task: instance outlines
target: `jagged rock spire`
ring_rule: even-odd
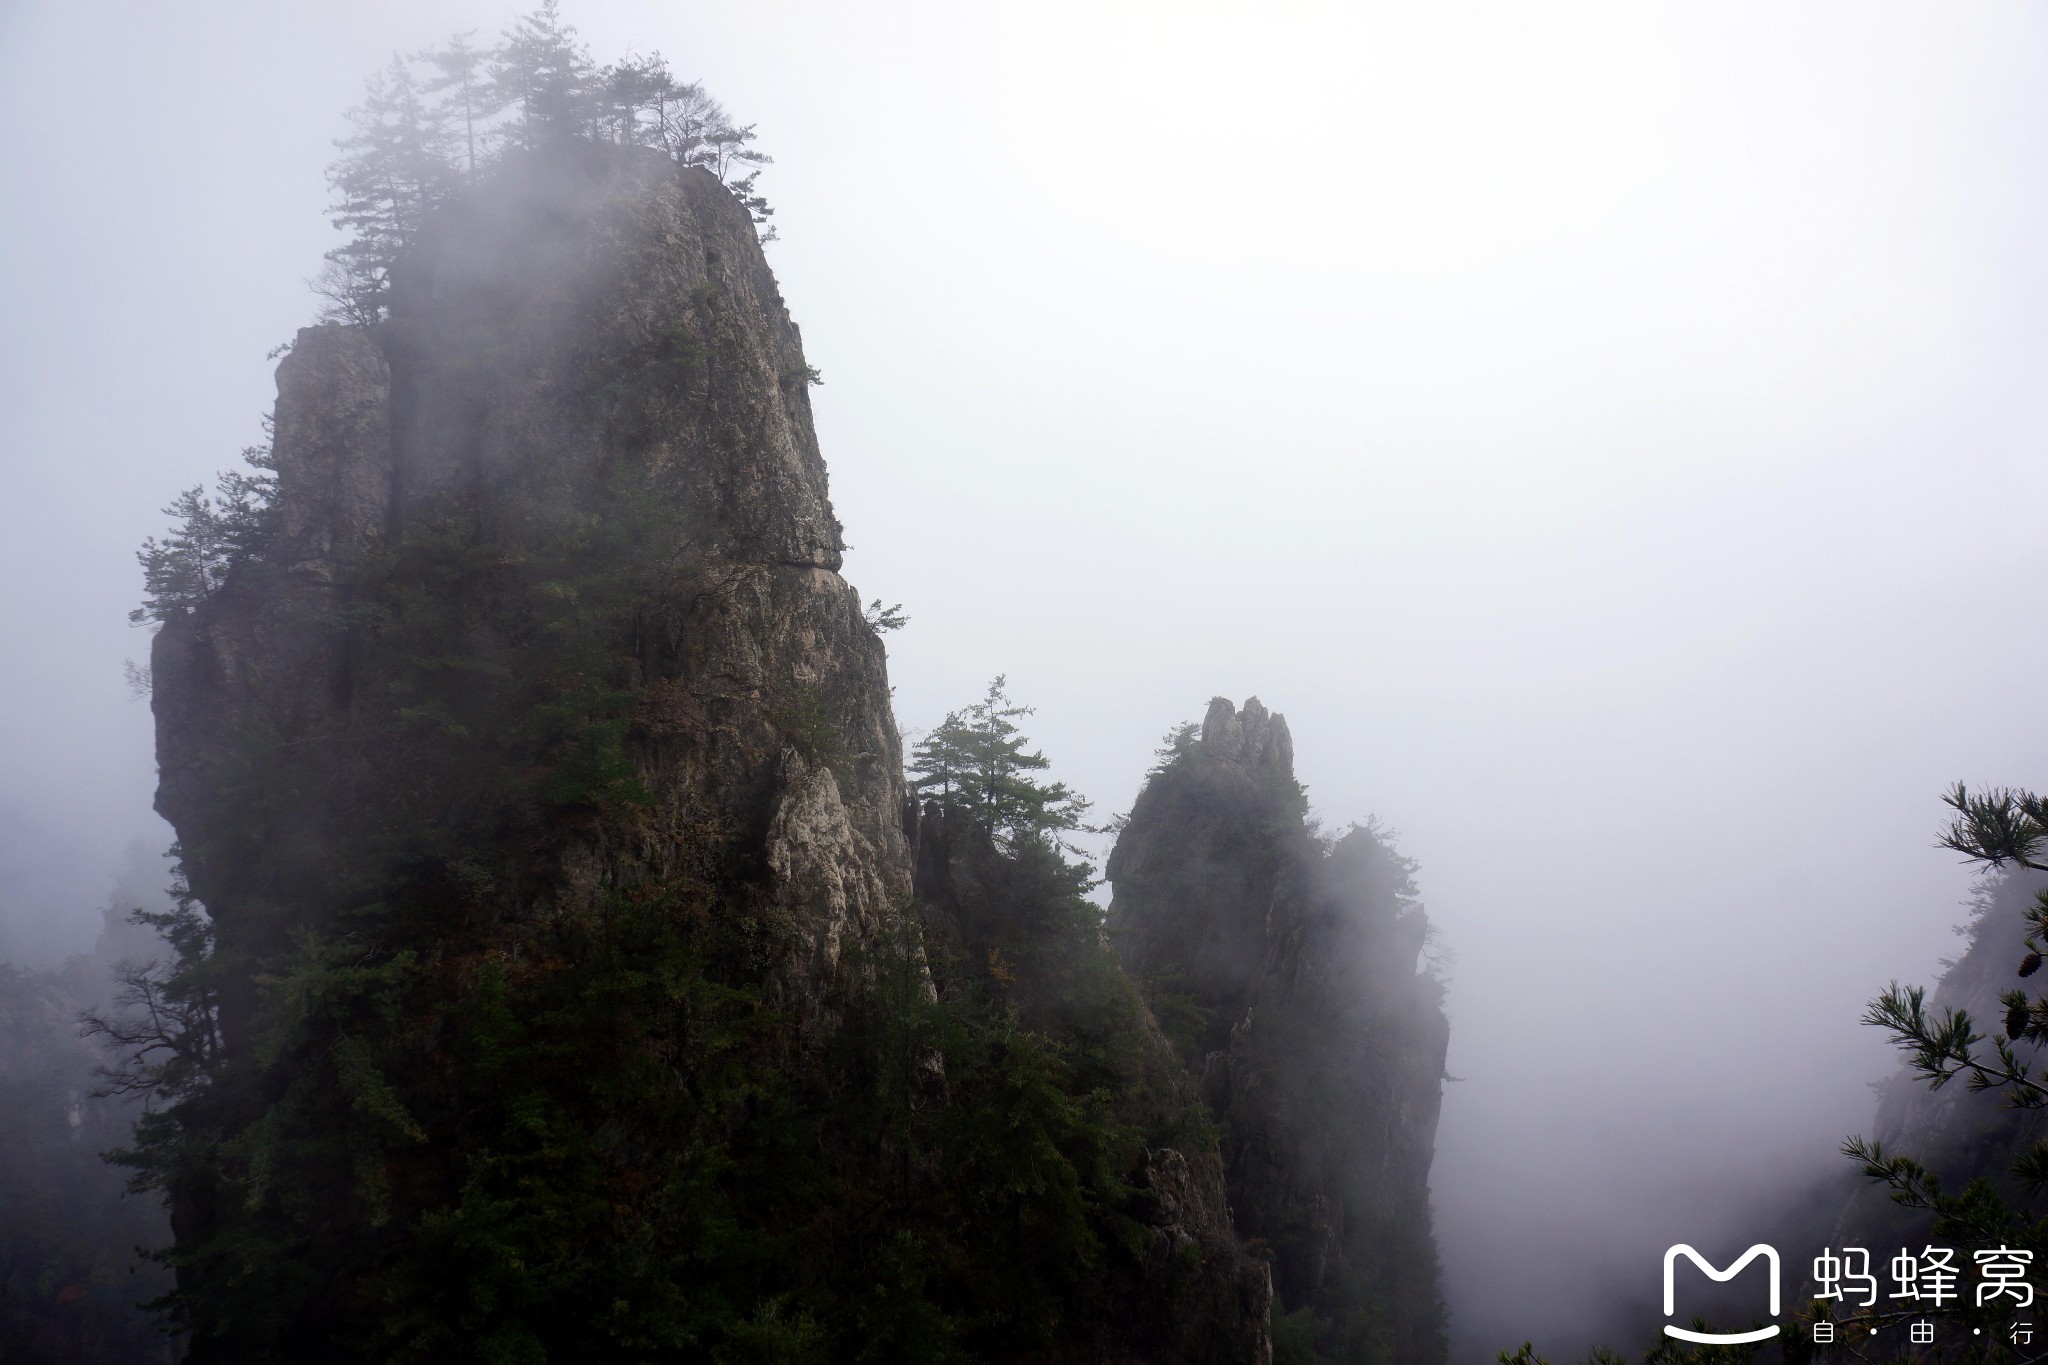
[[[1212,698],[1201,728],[1201,741],[1218,757],[1234,760],[1254,768],[1265,769],[1290,779],[1293,775],[1293,744],[1284,715],[1268,712],[1256,696],[1247,698],[1241,712],[1226,698],[1219,696]]]
[[[1367,1358],[1368,1350],[1413,1365],[1445,1358],[1427,1189],[1448,1035],[1439,983],[1419,961],[1428,923],[1412,896],[1411,865],[1373,827],[1356,828],[1330,845],[1307,826],[1287,722],[1253,696],[1240,707],[1219,696],[1210,702],[1197,739],[1169,758],[1141,792],[1107,864],[1114,893],[1109,924],[1122,960],[1165,1020],[1224,1131],[1224,1155],[1237,1231],[1272,1249],[1276,1292],[1289,1309],[1311,1308],[1326,1322],[1319,1348],[1334,1358]]]

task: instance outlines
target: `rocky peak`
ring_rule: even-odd
[[[809,407],[810,368],[746,211],[713,175],[644,149],[579,146],[571,154],[536,153],[506,161],[489,180],[430,221],[393,273],[391,320],[379,341],[395,359],[392,410],[396,506],[403,512],[457,490],[487,508],[499,535],[548,534],[621,459],[630,460],[661,481],[692,514],[687,532],[730,559],[837,571],[843,549]]]
[[[1412,866],[1370,825],[1325,842],[1307,824],[1286,721],[1251,698],[1240,708],[1220,697],[1210,704],[1198,737],[1170,756],[1142,790],[1107,865],[1114,892],[1109,922],[1122,959],[1170,1030],[1223,1128],[1223,1154],[1236,1231],[1272,1257],[1277,1310],[1300,1312],[1319,1348],[1331,1359],[1442,1360],[1445,1351],[1427,1187],[1448,1037],[1439,984],[1419,960],[1428,922],[1413,897]]]
[[[161,811],[178,831],[193,887],[231,944],[246,931],[277,947],[288,921],[243,907],[276,900],[279,887],[328,884],[343,784],[360,810],[364,773],[341,771],[420,704],[417,641],[399,647],[392,612],[444,616],[474,687],[431,679],[459,710],[515,688],[536,666],[535,613],[556,615],[550,647],[602,657],[628,703],[624,761],[652,801],[630,827],[522,837],[522,914],[586,908],[602,888],[695,876],[783,927],[803,976],[830,979],[846,934],[872,941],[909,889],[898,736],[889,707],[884,650],[838,570],[841,545],[809,411],[807,364],[746,212],[711,174],[639,149],[581,146],[574,155],[518,155],[430,221],[395,271],[388,324],[304,328],[278,370],[276,535],[261,559],[238,565],[224,591],[167,622],[154,644]],[[254,849],[248,814],[224,798],[257,735],[291,747],[308,779],[298,801],[270,807]],[[433,582],[396,587],[394,565],[438,554]],[[563,555],[581,555],[582,587],[564,579]]]
[[[1212,699],[1200,731],[1139,793],[1129,825],[1110,853],[1105,874],[1116,890],[1109,921],[1127,970],[1140,979],[1168,985],[1204,1001],[1203,1050],[1220,1047],[1230,1026],[1241,1015],[1267,948],[1267,909],[1283,874],[1286,840],[1275,833],[1291,829],[1302,839],[1300,790],[1292,771],[1292,741],[1284,718],[1250,697],[1241,711],[1226,698]]]
[[[1257,697],[1248,697],[1241,712],[1225,697],[1212,698],[1199,735],[1207,753],[1219,759],[1238,763],[1250,769],[1266,771],[1289,781],[1293,779],[1293,745],[1283,714],[1269,713]]]

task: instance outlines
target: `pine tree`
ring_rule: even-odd
[[[344,153],[328,170],[337,197],[332,220],[336,228],[353,232],[351,240],[327,254],[328,266],[315,288],[331,300],[330,318],[364,324],[382,317],[390,266],[413,239],[429,211],[447,194],[454,180],[447,127],[436,111],[429,108],[407,62],[395,54],[389,68],[367,82],[367,99],[348,114],[355,131],[335,144]]]
[[[492,56],[489,71],[490,88],[501,107],[516,107],[518,114],[504,131],[507,138],[519,147],[540,147],[591,135],[595,131],[600,105],[599,77],[585,47],[576,40],[576,30],[561,20],[557,0],[545,0],[537,9],[515,21]]]
[[[2016,1108],[2048,1108],[2048,1080],[2016,1052],[2015,1044],[2048,1044],[2048,996],[2031,996],[2017,987],[2001,996],[2003,1034],[1990,1036],[1994,1055],[1988,1061],[1975,1047],[1984,1041],[1967,1011],[1947,1010],[1938,1018],[1927,1015],[1923,988],[1905,988],[1895,982],[1871,1003],[1864,1022],[1888,1030],[1914,1070],[1936,1088],[1961,1075],[1975,1090],[2002,1089]],[[1937,843],[1997,871],[2007,864],[2048,873],[2048,799],[2024,790],[1992,789],[1973,794],[1960,783],[1943,800],[1956,814]],[[2031,927],[2015,975],[2029,978],[2039,970],[2048,947],[2048,890],[2042,891],[2025,917]],[[2028,1169],[2017,1172],[2036,1186],[2048,1185],[2048,1139],[2022,1158]]]
[[[192,607],[221,589],[234,565],[261,552],[274,524],[273,502],[274,474],[268,442],[242,451],[249,472],[231,471],[218,475],[214,494],[209,496],[201,485],[185,489],[163,513],[176,523],[162,541],[150,536],[136,555],[144,570],[145,594],[144,604],[129,613],[133,624],[157,623]]]
[[[750,147],[756,136],[752,126],[735,126],[724,107],[697,82],[677,82],[659,53],[643,58],[629,59],[603,69],[598,85],[598,123],[607,137],[622,144],[659,147],[681,164],[708,169],[738,197],[757,223],[765,223],[774,211],[754,189],[761,168],[772,163],[772,158]],[[762,237],[773,241],[772,227]]]
[[[663,58],[657,53],[644,58],[629,58],[602,69],[597,85],[598,127],[607,139],[626,146],[665,148],[665,109],[675,101],[678,87]]]
[[[445,118],[451,141],[459,124],[463,174],[474,176],[478,167],[480,147],[486,145],[488,121],[503,108],[486,77],[487,52],[469,45],[473,31],[453,35],[446,46],[421,52],[418,59],[429,63],[436,72],[421,88],[425,93],[446,95]]]
[[[1057,840],[1060,833],[1082,830],[1089,803],[1061,782],[1042,783],[1031,776],[1048,768],[1051,762],[1041,753],[1027,751],[1028,740],[1014,721],[1033,712],[1033,708],[1016,704],[1007,696],[1005,676],[997,675],[981,701],[951,713],[914,749],[911,764],[914,790],[937,801],[950,814],[963,814],[1011,846],[1024,841]]]

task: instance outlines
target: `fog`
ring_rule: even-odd
[[[780,236],[768,253],[824,385],[812,394],[854,585],[912,618],[889,642],[899,721],[926,727],[1004,672],[1057,771],[1109,813],[1128,808],[1160,735],[1220,693],[1286,713],[1315,810],[1331,826],[1376,815],[1399,832],[1450,960],[1451,1062],[1433,1186],[1458,1361],[1533,1337],[1560,1360],[1654,1298],[1662,1246],[1684,1239],[1724,1262],[1864,1124],[1891,1054],[1857,1015],[1886,980],[1934,978],[1970,877],[1933,844],[1944,785],[2048,781],[2048,719],[2025,700],[2048,666],[2038,600],[2048,496],[2048,323],[2048,14],[2022,3],[1745,5],[571,4],[564,11],[599,54],[658,50],[757,128]],[[121,665],[147,656],[133,552],[170,498],[259,438],[275,347],[314,317],[332,141],[372,67],[465,28],[495,34],[515,7],[480,4],[81,6],[32,1],[0,10],[1,458],[0,957],[42,962],[88,946],[122,848],[171,837],[151,813],[151,724]]]

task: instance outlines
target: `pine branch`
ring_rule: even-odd
[[[2010,1100],[2015,1107],[2034,1108],[2048,1106],[2048,1084],[2036,1077],[2031,1066],[2017,1057],[2010,1036],[1990,1039],[1997,1055],[1996,1065],[1980,1060],[1975,1048],[1987,1038],[1976,1032],[1968,1011],[1949,1009],[1932,1018],[1926,1008],[1924,987],[1903,987],[1895,981],[1870,1003],[1861,1022],[1888,1030],[1892,1043],[1907,1054],[1907,1064],[1936,1090],[1959,1076],[1965,1076],[1972,1091],[2003,1089],[2011,1091]]]
[[[1960,781],[1942,800],[1957,814],[1936,843],[1996,869],[2009,861],[2031,870],[2048,871],[2048,865],[2038,858],[2048,840],[2048,800],[2022,789],[1990,788],[1973,795]]]

